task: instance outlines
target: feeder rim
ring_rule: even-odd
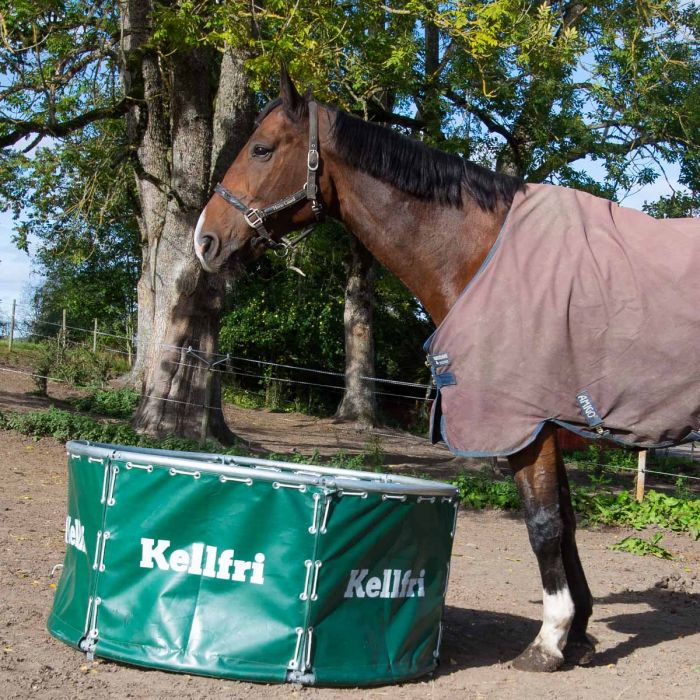
[[[361,492],[413,496],[456,498],[457,490],[454,486],[442,482],[406,476],[257,458],[213,453],[176,451],[150,448],[126,446],[80,440],[67,442],[66,447],[68,454],[167,468],[174,468],[190,474],[202,473],[247,478],[254,480],[311,486],[357,495]]]

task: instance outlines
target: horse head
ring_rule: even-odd
[[[327,118],[319,127],[319,108],[309,95],[301,96],[283,67],[280,82],[280,96],[266,107],[258,118],[255,130],[228,170],[201,214],[194,233],[194,250],[203,268],[209,272],[235,272],[262,255],[269,248],[276,248],[285,234],[309,225],[320,218],[324,193],[331,185],[325,177],[319,156],[319,130],[323,136],[328,132]]]

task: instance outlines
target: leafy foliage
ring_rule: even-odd
[[[220,334],[220,351],[232,355],[238,382],[245,387],[269,387],[264,406],[283,410],[287,399],[305,411],[310,403],[312,412],[327,413],[335,409],[340,393],[336,390],[323,390],[312,385],[342,386],[342,378],[314,372],[302,373],[275,367],[275,376],[311,383],[290,387],[285,384],[266,380],[266,368],[236,358],[264,358],[269,362],[328,370],[342,373],[344,365],[344,332],[343,327],[345,264],[348,248],[342,228],[335,224],[327,224],[314,231],[312,244],[304,246],[291,262],[307,276],[302,277],[288,268],[285,261],[269,256],[261,261],[255,274],[234,286],[229,296]],[[420,347],[433,328],[417,301],[393,276],[381,271],[377,280],[374,311],[376,370],[380,377],[426,382],[429,377]],[[270,393],[273,387],[277,393],[272,406]],[[250,403],[253,399],[239,397],[238,402]]]
[[[495,480],[491,477],[482,473],[465,473],[459,475],[453,483],[457,487],[460,500],[466,506],[479,509],[488,507],[506,510],[520,509],[520,500],[514,480],[509,477],[503,480]]]
[[[88,416],[51,407],[49,409],[24,413],[10,412],[0,414],[0,429],[15,430],[24,434],[37,437],[52,437],[60,441],[77,440],[87,440],[97,442],[187,451],[201,451],[222,452],[218,445],[211,444],[203,448],[197,441],[171,436],[161,439],[152,438],[135,432],[127,423],[119,421],[100,421]],[[235,447],[227,451],[233,454],[239,453]]]
[[[610,491],[596,492],[582,488],[573,489],[572,497],[575,510],[581,514],[584,522],[626,526],[641,529],[653,525],[679,532],[688,532],[694,540],[700,539],[700,498],[679,498],[648,489],[642,502],[636,501],[627,490],[616,493]]]
[[[159,19],[182,44],[205,36],[214,43],[223,39],[250,50],[249,66],[259,90],[272,95],[279,57],[291,65],[293,73],[313,86],[317,97],[410,131],[446,149],[522,175],[532,181],[552,181],[587,189],[612,198],[636,185],[649,183],[658,177],[657,158],[680,164],[684,183],[697,192],[700,157],[698,140],[700,67],[698,6],[673,0],[528,3],[524,0],[489,0],[440,2],[419,0],[393,5],[360,0],[353,2],[273,0],[258,6],[241,1],[222,3],[211,16],[194,20],[182,5],[164,6]],[[577,162],[588,157],[600,162],[606,173],[604,182],[594,181]]]
[[[647,540],[634,536],[630,536],[626,537],[618,543],[611,545],[609,548],[613,550],[626,552],[641,556],[649,555],[664,559],[674,559],[673,555],[667,550],[659,545],[663,537],[660,533],[656,533]]]
[[[84,412],[88,412],[116,418],[130,419],[139,401],[139,395],[134,389],[128,388],[120,389],[97,389],[86,396],[76,400],[74,404],[77,410]]]
[[[104,353],[93,353],[85,347],[77,345],[64,347],[60,342],[41,343],[41,352],[37,354],[34,365],[34,372],[39,376],[37,380],[40,392],[46,394],[46,376],[78,386],[100,385],[106,381],[113,369],[113,358]]]
[[[580,515],[583,524],[599,524],[631,527],[640,530],[651,525],[679,532],[688,532],[693,539],[700,539],[700,497],[694,496],[683,498],[671,496],[652,490],[647,491],[643,502],[637,502],[628,491],[615,492],[601,484],[592,487],[572,486],[572,500],[575,511]],[[453,482],[458,489],[460,499],[467,507],[480,508],[519,509],[521,504],[513,479],[496,480],[484,473],[463,473]]]

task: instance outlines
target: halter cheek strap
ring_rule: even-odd
[[[216,185],[214,191],[235,208],[242,212],[246,223],[257,232],[251,242],[253,246],[262,245],[271,249],[287,251],[312,232],[315,225],[306,228],[293,240],[283,238],[279,242],[274,240],[265,226],[265,220],[270,216],[294,206],[298,203],[305,200],[309,201],[317,222],[321,220],[323,212],[323,208],[318,195],[317,173],[320,161],[318,137],[318,105],[311,100],[308,104],[309,114],[309,147],[307,155],[307,177],[304,185],[300,190],[265,207],[259,208],[253,208],[248,206],[220,183]]]

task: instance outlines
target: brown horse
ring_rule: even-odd
[[[200,217],[194,236],[195,252],[207,272],[235,272],[279,242],[284,235],[312,223],[322,212],[340,221],[418,297],[437,325],[441,322],[491,250],[516,193],[524,187],[519,180],[494,173],[456,157],[436,151],[382,127],[365,122],[300,96],[284,70],[280,98],[269,105],[259,118],[256,130],[235,160]],[[567,660],[581,662],[595,650],[586,630],[593,604],[575,542],[575,521],[567,479],[554,427],[547,424],[529,446],[508,458],[523,501],[529,537],[540,568],[543,588],[543,623],[538,636],[514,662],[516,669],[553,671]]]

